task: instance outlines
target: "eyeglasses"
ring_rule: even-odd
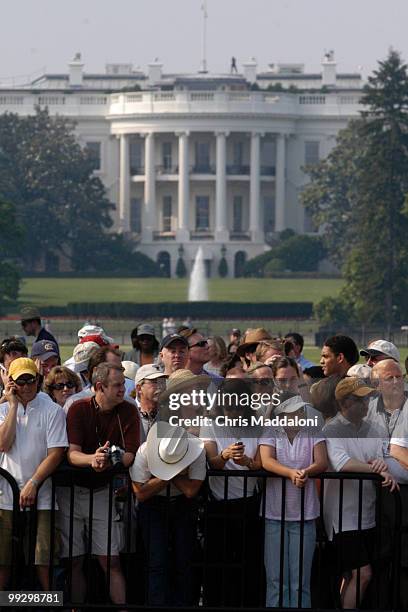
[[[198,342],[189,346],[190,349],[194,347],[198,347],[203,348],[209,345],[207,340],[202,340]]]
[[[252,384],[258,385],[261,386],[267,386],[272,384],[272,379],[266,379],[268,378],[262,379],[258,379],[254,378],[253,380],[252,378]]]
[[[71,389],[76,387],[76,384],[73,382],[66,382],[62,383],[56,383],[52,385],[51,384],[51,389],[56,390],[62,390],[65,388]]]
[[[37,378],[35,377],[31,377],[33,378],[25,379],[19,379],[14,381],[17,386],[22,387],[26,385],[32,385],[36,383],[37,382]]]

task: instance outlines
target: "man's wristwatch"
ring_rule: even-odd
[[[36,480],[32,478],[31,479],[30,477],[29,482],[31,482],[37,489],[39,485],[39,482]]]

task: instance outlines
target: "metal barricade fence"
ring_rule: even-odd
[[[292,608],[310,607],[321,610],[341,608],[340,588],[350,577],[350,569],[343,564],[343,557],[349,557],[349,549],[330,543],[331,535],[324,532],[325,488],[329,482],[337,481],[339,498],[338,515],[338,532],[343,534],[345,486],[356,481],[358,488],[357,510],[356,551],[364,552],[364,495],[366,483],[375,488],[375,524],[371,568],[372,576],[363,600],[361,592],[367,578],[363,565],[356,563],[356,608],[383,610],[401,610],[400,593],[402,519],[401,494],[397,491],[391,494],[381,488],[381,477],[373,474],[341,473],[325,473],[313,478],[319,488],[320,509],[316,539],[313,544],[313,566],[308,577],[311,582],[311,604],[304,601],[305,555],[309,555],[309,524],[305,517],[305,489],[300,490],[300,520],[294,531],[286,520],[287,479],[266,472],[211,470],[196,500],[191,500],[182,495],[176,500],[170,494],[170,488],[150,505],[143,502],[136,508],[127,471],[115,470],[105,473],[109,481],[91,486],[88,478],[96,476],[91,470],[63,466],[52,477],[52,504],[49,523],[48,570],[49,590],[64,590],[64,608],[143,609],[183,605],[186,610],[205,606],[214,609],[257,609],[265,607],[266,582],[271,578],[265,575],[265,560],[274,567],[274,586],[277,590],[277,608],[287,608],[288,589],[296,592],[296,601]],[[12,556],[9,588],[35,589],[44,584],[36,582],[35,568],[37,515],[42,511],[20,512],[19,489],[13,477],[0,468],[0,475],[10,484],[13,495]],[[267,515],[266,500],[267,484],[270,478],[281,479],[281,518],[273,524],[275,548],[269,546],[265,557]],[[224,478],[224,499],[216,499],[212,494],[209,478]],[[242,496],[230,498],[231,478],[242,478]],[[169,580],[172,587],[168,593],[164,588],[163,602],[151,598]],[[24,543],[27,538],[28,573],[22,572]],[[125,601],[118,599],[122,582],[126,590]],[[288,554],[297,556],[296,563],[288,568]],[[189,534],[195,542],[185,542],[184,534]],[[298,583],[295,587],[288,580],[296,576]],[[28,528],[24,528],[25,514],[29,514]],[[384,529],[384,516],[389,523]]]

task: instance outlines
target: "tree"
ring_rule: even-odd
[[[227,261],[225,257],[222,257],[219,262],[218,268],[218,272],[220,277],[223,278],[227,277],[228,273],[228,265]]]
[[[178,278],[185,278],[187,274],[187,271],[185,263],[183,258],[179,256],[176,266],[176,274]]]
[[[310,272],[317,271],[319,263],[325,255],[326,251],[323,245],[322,237],[318,236],[298,235],[292,230],[288,229],[280,233],[280,241],[267,252],[260,255],[248,261],[245,267],[245,276],[261,277],[268,276],[273,276],[277,273],[289,270],[293,272]]]
[[[0,309],[4,307],[17,299],[20,281],[20,273],[16,262],[19,254],[19,243],[22,237],[22,229],[17,225],[14,207],[10,204],[0,199]]]
[[[111,212],[116,208],[108,199],[104,185],[94,173],[94,160],[89,152],[80,146],[75,137],[73,123],[66,118],[49,116],[48,111],[37,108],[35,115],[24,117],[8,113],[0,115],[0,196],[15,205],[17,217],[25,230],[25,239],[20,252],[24,257],[26,268],[32,268],[39,256],[46,254],[62,254],[69,260],[74,270],[83,271],[106,267],[107,271],[112,269],[113,261],[119,262],[122,269],[131,269],[135,261],[132,246],[110,230],[112,226]],[[149,267],[159,268],[152,261],[145,257],[145,263],[149,262]]]
[[[336,147],[327,159],[309,172],[312,181],[303,194],[303,201],[316,223],[323,224],[330,257],[342,266],[346,283],[341,299],[349,303],[349,313],[354,313],[360,321],[369,322],[385,320],[389,333],[395,319],[402,319],[408,307],[408,249],[407,244],[408,218],[405,203],[408,186],[408,82],[407,68],[396,51],[391,51],[387,59],[379,63],[379,67],[368,80],[362,100],[363,108],[360,119],[355,121],[341,134]]]

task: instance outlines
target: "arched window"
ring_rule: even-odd
[[[167,251],[162,251],[158,254],[157,258],[157,262],[163,272],[164,276],[169,277],[171,276],[171,262],[170,255]]]
[[[242,277],[245,263],[246,263],[247,255],[245,251],[239,251],[235,253],[234,262],[234,277]]]

